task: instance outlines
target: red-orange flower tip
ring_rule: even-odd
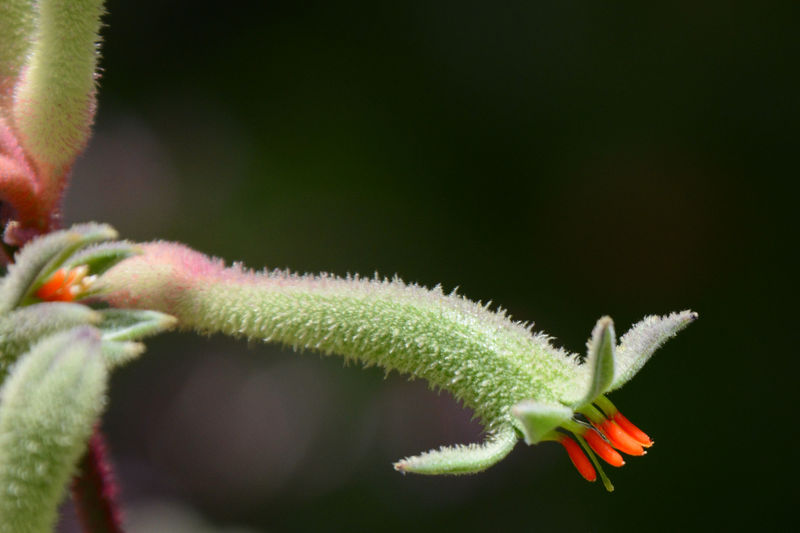
[[[593,482],[597,480],[597,474],[590,460],[577,442],[564,434],[559,440],[566,450],[571,461],[582,477],[588,481]]]
[[[607,442],[603,438],[598,432],[593,429],[590,429],[583,435],[587,443],[592,450],[605,461],[612,466],[619,467],[625,464],[625,462],[621,455]]]
[[[624,416],[619,411],[613,416],[613,421],[623,430],[641,445],[647,448],[653,445],[654,443],[651,438],[632,423]]]
[[[646,453],[640,444],[613,421],[607,420],[600,425],[600,429],[614,447],[626,454],[634,456],[642,456]]]

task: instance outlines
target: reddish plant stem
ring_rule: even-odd
[[[76,511],[85,533],[123,533],[120,510],[116,498],[118,492],[111,465],[107,456],[107,446],[99,427],[96,427],[89,441],[88,450],[81,461],[79,472],[73,479],[71,490]]]

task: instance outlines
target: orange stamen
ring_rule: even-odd
[[[645,454],[645,452],[640,444],[636,440],[623,430],[613,421],[605,420],[600,426],[601,430],[615,448],[629,455],[640,456]]]
[[[69,286],[78,281],[79,281],[79,277],[82,272],[80,269],[76,268],[69,271],[67,275],[66,281],[64,283],[65,286]]]
[[[613,419],[619,426],[623,430],[627,433],[640,444],[645,447],[649,447],[653,445],[652,439],[646,434],[633,424],[619,412],[614,415]]]
[[[598,432],[590,428],[583,436],[592,450],[596,453],[609,464],[616,467],[619,467],[625,464],[625,462],[620,454],[607,443]]]
[[[37,290],[35,294],[39,299],[48,301],[57,300],[59,299],[60,292],[64,287],[67,274],[64,269],[60,269],[53,273],[50,279],[46,282]]]
[[[597,477],[596,472],[588,457],[585,454],[579,444],[569,437],[565,435],[558,440],[566,450],[570,459],[575,467],[584,479],[591,482],[595,481]]]

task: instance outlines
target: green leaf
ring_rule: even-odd
[[[129,341],[151,336],[174,328],[177,323],[177,319],[170,315],[156,311],[125,309],[112,309],[99,310],[102,320],[99,326],[103,336],[103,340],[116,341]]]
[[[0,533],[43,533],[52,531],[56,520],[58,506],[64,494],[64,490],[83,452],[92,429],[103,408],[107,377],[106,367],[101,356],[100,334],[96,329],[84,326],[48,337],[35,345],[15,366],[0,392]]]
[[[30,242],[17,253],[14,264],[9,266],[9,271],[0,284],[0,314],[7,312],[18,306],[35,303],[32,295],[74,252],[93,243],[117,238],[117,232],[106,224],[87,223],[73,226],[69,229],[51,233]]]
[[[587,344],[587,357],[584,364],[588,374],[588,389],[582,399],[574,403],[573,407],[577,408],[590,403],[598,396],[604,393],[612,383],[614,377],[615,359],[615,333],[612,319],[606,316],[599,319],[592,331],[592,335]]]
[[[566,421],[571,419],[574,413],[572,409],[561,404],[530,400],[525,400],[514,405],[511,411],[513,416],[521,422],[525,442],[530,445],[541,441]]]
[[[633,377],[643,366],[661,345],[698,318],[698,314],[688,310],[661,317],[657,316],[649,316],[633,326],[620,340],[620,345],[616,352],[616,368],[613,381],[607,391],[608,392],[618,389]]]
[[[16,361],[19,356],[29,350],[31,346],[44,337],[60,331],[68,330],[80,325],[95,325],[101,321],[102,315],[86,306],[74,303],[54,302],[44,302],[12,311],[0,320],[0,382],[1,384],[10,365]]]
[[[409,472],[418,474],[439,475],[443,474],[448,475],[470,474],[482,471],[497,463],[509,454],[518,440],[518,436],[513,426],[509,425],[500,428],[495,432],[491,433],[485,442],[479,445],[474,444],[445,447],[400,460],[394,464],[395,470],[405,473]]]

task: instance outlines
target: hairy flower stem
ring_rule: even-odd
[[[116,497],[117,493],[117,485],[115,481],[111,464],[107,456],[107,446],[98,425],[89,441],[87,452],[81,461],[79,473],[73,479],[71,490],[76,510],[85,533],[123,533],[121,514]]]

